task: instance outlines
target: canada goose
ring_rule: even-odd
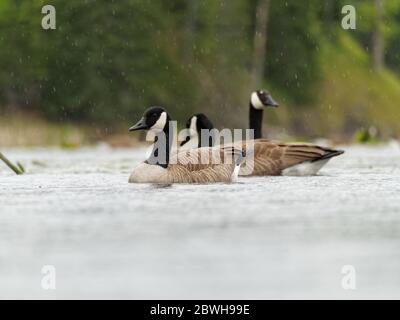
[[[344,151],[327,148],[316,145],[304,143],[283,143],[275,142],[265,139],[258,139],[251,141],[254,145],[254,149],[248,152],[254,152],[254,162],[246,161],[240,168],[239,176],[268,176],[273,175],[296,176],[305,176],[316,175],[321,168],[328,162],[330,158],[343,154]],[[247,146],[246,143],[239,141],[239,145]],[[236,142],[231,145],[235,146]]]
[[[263,109],[265,107],[278,107],[279,105],[272,97],[270,93],[266,90],[257,90],[252,93],[250,97],[249,108],[249,129],[254,129],[254,139],[258,139],[262,138],[262,131]],[[187,136],[185,140],[180,143],[180,150],[188,150],[204,146],[213,146],[214,139],[213,138],[213,133],[210,134],[208,142],[203,140],[202,142],[201,129],[213,130],[214,126],[207,116],[202,113],[197,113],[189,118],[186,124],[186,128],[190,130],[190,135]]]
[[[249,129],[254,129],[254,139],[262,139],[262,131],[263,111],[264,107],[278,107],[279,105],[272,97],[270,93],[266,90],[257,90],[252,93],[250,97],[249,108]]]
[[[254,156],[254,162],[247,161],[241,166],[239,174],[241,176],[291,175],[296,176],[302,176],[315,175],[328,162],[330,158],[343,154],[343,151],[323,147],[316,145],[304,143],[280,143],[261,138],[263,106],[270,106],[277,107],[278,105],[266,90],[259,90],[251,93],[249,115],[250,123],[250,129],[254,129],[254,136],[255,140],[252,140]],[[203,127],[203,123],[211,123],[202,113],[202,120],[198,121],[198,116],[192,116],[187,123],[187,127],[192,129],[196,128],[196,133],[191,133],[190,140],[195,136],[199,137],[195,141],[201,141],[201,130],[206,129],[211,130],[210,125]],[[246,146],[246,141],[240,141],[224,146],[235,146],[242,145]],[[204,144],[200,144],[200,146],[208,145],[206,140]],[[184,145],[191,142],[186,142]]]
[[[129,183],[159,183],[163,184],[180,183],[211,183],[222,182],[226,183],[235,182],[237,178],[240,166],[244,159],[246,153],[241,149],[237,149],[233,147],[228,147],[224,148],[218,147],[206,147],[194,149],[190,151],[171,153],[170,151],[172,143],[172,134],[169,122],[171,119],[165,109],[160,107],[151,107],[145,111],[141,120],[129,129],[130,132],[140,130],[151,130],[154,134],[154,145],[150,157],[135,168],[129,178]],[[233,161],[226,161],[229,157],[233,158]],[[203,159],[207,159],[206,163]]]
[[[201,113],[197,113],[192,116],[188,120],[186,124],[186,128],[189,129],[189,134],[184,141],[181,142],[179,150],[183,151],[186,150],[190,150],[195,148],[199,148],[203,146],[207,146],[211,147],[214,146],[215,139],[214,139],[211,131],[207,141],[202,141],[202,135],[200,134],[202,129],[212,130],[214,127],[212,123],[205,115]]]

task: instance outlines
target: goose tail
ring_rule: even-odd
[[[323,160],[327,160],[340,155],[344,154],[346,152],[343,150],[339,150],[324,148],[325,154],[323,155],[319,158],[313,160],[312,162],[320,161]]]
[[[337,150],[319,146],[305,144],[301,145],[297,144],[289,144],[286,154],[290,159],[296,162],[282,171],[281,175],[294,176],[306,176],[315,175],[319,172],[321,168],[325,166],[331,158],[344,154],[344,150]]]

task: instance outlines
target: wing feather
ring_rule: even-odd
[[[171,162],[168,167],[169,176],[173,183],[205,183],[226,182],[230,182],[232,178],[232,174],[235,167],[233,159],[229,162],[224,148],[219,147],[206,147],[188,150],[176,154],[175,162]]]
[[[288,168],[307,161],[316,161],[326,159],[342,154],[344,152],[311,144],[301,143],[279,143],[264,139],[258,139],[256,140],[239,141],[232,144],[237,148],[246,148],[247,152],[249,155],[241,167],[240,171],[240,175],[251,175],[255,176],[276,175],[280,175],[282,171]]]

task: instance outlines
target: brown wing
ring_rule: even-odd
[[[234,144],[237,149],[242,145],[253,151],[253,157],[251,156],[251,152],[248,151],[248,156],[244,164],[241,166],[240,175],[262,176],[269,175],[280,175],[284,169],[308,161],[316,161],[330,158],[342,154],[343,152],[311,144],[299,143],[277,143],[264,139],[257,139],[259,140],[240,141]]]
[[[228,159],[226,153],[223,148],[217,147],[211,148],[205,147],[176,153],[176,158],[169,160],[171,161],[168,167],[169,176],[170,176],[173,183],[205,183],[226,182],[230,182],[235,165],[233,159]]]
[[[317,161],[331,158],[338,155],[343,154],[343,151],[322,147],[317,145],[300,143],[290,143],[288,144],[280,144],[279,146],[284,149],[284,153],[282,158],[284,169],[291,166],[307,161]]]
[[[242,142],[246,148],[248,155],[246,160],[241,167],[240,171],[240,175],[246,176],[247,175],[254,176],[275,175],[279,175],[282,170],[282,163],[283,149],[276,144],[268,140],[262,139],[257,140],[250,140]],[[236,147],[239,147],[238,143],[234,143]]]

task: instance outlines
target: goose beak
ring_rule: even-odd
[[[144,129],[148,129],[148,126],[146,124],[145,118],[143,118],[133,126],[129,128],[129,132],[131,132]]]
[[[267,95],[264,103],[265,105],[273,107],[278,107],[279,105],[272,97],[271,95]]]

